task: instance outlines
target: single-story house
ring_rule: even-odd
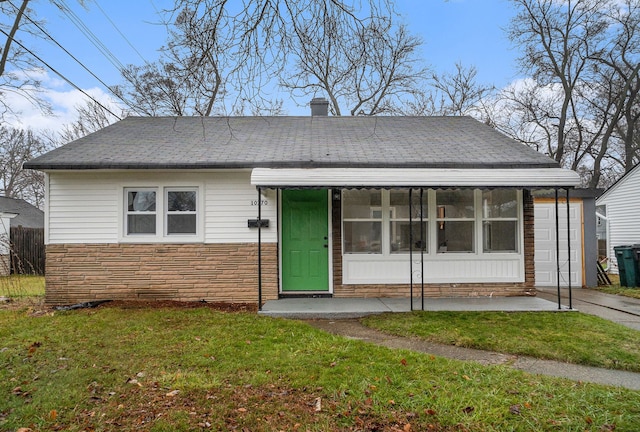
[[[608,262],[608,271],[618,274],[618,267],[614,247],[629,245],[640,244],[640,163],[619,179],[602,194],[596,200],[600,224],[605,235],[604,242],[606,246]]]
[[[12,270],[11,249],[11,228],[16,228],[20,227],[29,229],[33,228],[40,229],[44,228],[44,215],[43,211],[22,199],[0,196],[0,276],[10,274]],[[45,247],[42,242],[42,236],[40,236],[40,244],[37,246],[41,249]]]
[[[535,294],[533,188],[572,188],[580,182],[576,172],[560,168],[555,161],[469,117],[327,117],[326,103],[315,101],[324,111],[310,117],[130,117],[28,162],[25,167],[46,172],[46,301],[50,304],[65,304],[102,299],[163,299],[221,302],[261,302],[288,296],[378,297],[439,296],[511,296]]]

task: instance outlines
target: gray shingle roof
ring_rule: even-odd
[[[0,196],[0,212],[14,213],[18,215],[11,219],[10,223],[12,227],[22,226],[26,228],[44,228],[44,212],[31,204],[23,200]]]
[[[318,167],[337,167],[492,168],[541,168],[559,166],[553,160],[469,117],[310,117],[130,117],[28,162],[26,168],[47,170],[60,169],[149,169],[289,167],[309,168]]]

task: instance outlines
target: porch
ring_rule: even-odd
[[[339,319],[360,317],[373,314],[407,312],[412,310],[411,299],[407,298],[284,298],[266,302],[258,313],[265,316],[301,319]],[[519,312],[561,311],[570,309],[564,305],[559,310],[557,302],[553,302],[536,297],[479,297],[457,298],[424,298],[424,311],[490,311]],[[413,298],[413,310],[423,310],[422,298]]]

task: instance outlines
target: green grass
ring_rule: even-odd
[[[640,392],[531,375],[502,366],[489,367],[407,351],[389,349],[324,333],[304,323],[263,317],[248,313],[223,313],[206,308],[184,309],[126,309],[104,307],[31,316],[25,311],[0,309],[0,431],[28,427],[34,430],[107,431],[242,430],[261,431],[294,430],[324,431],[343,430],[469,430],[473,431],[534,430],[593,431],[607,430],[628,431],[640,429]],[[407,320],[427,320],[426,314],[397,315]],[[577,314],[566,313],[557,316],[568,319]]]
[[[534,357],[587,365],[640,372],[640,332],[597,317],[576,312],[557,313],[552,312],[509,313],[503,312],[414,312],[403,314],[389,314],[367,317],[361,321],[366,325],[394,335],[415,336],[432,342]]]
[[[611,281],[611,285],[607,286],[598,286],[597,290],[605,293],[640,299],[640,288],[636,287],[624,287],[620,286],[620,282],[619,275],[615,274],[608,274]]]
[[[613,285],[605,287],[604,286],[598,287],[598,290],[608,294],[612,294],[624,296],[633,298],[640,299],[640,288],[635,288],[623,287]]]
[[[45,282],[44,277],[40,276],[22,275],[11,275],[9,276],[0,276],[0,296],[12,298],[40,297],[44,297],[45,291]]]

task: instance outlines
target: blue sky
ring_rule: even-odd
[[[515,60],[517,53],[511,46],[503,31],[514,12],[508,0],[396,0],[396,9],[414,34],[421,36],[425,42],[422,53],[425,62],[435,71],[452,71],[456,61],[468,66],[475,65],[478,70],[478,82],[502,87],[519,77]],[[74,0],[64,0],[79,18],[122,64],[142,63],[141,55],[145,60],[152,61],[157,57],[157,50],[165,41],[165,32],[163,27],[156,24],[159,19],[157,11],[170,6],[173,1],[165,0],[96,0],[86,0],[87,7],[83,8]],[[107,84],[118,84],[121,79],[117,69],[74,25],[67,16],[63,14],[48,0],[36,0],[32,6],[45,21],[49,33]],[[29,44],[45,60],[79,86],[97,96],[105,95],[102,84],[53,44],[40,41]],[[67,84],[58,80],[53,73],[49,73],[43,82],[57,94],[51,97],[57,105],[57,112],[60,118],[66,118],[79,95]],[[308,108],[288,108],[290,115],[307,115]],[[120,35],[109,20],[113,21],[124,36]],[[56,121],[43,121],[48,125]]]

